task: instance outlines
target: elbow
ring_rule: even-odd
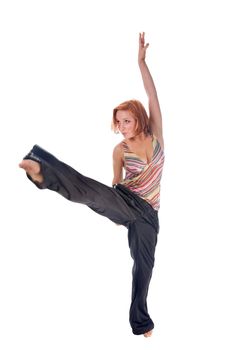
[[[118,180],[117,182],[114,178],[112,182],[112,186],[113,188],[115,184],[116,185],[118,182]]]
[[[112,186],[116,185],[122,181],[122,178],[116,177],[115,177],[112,182]]]

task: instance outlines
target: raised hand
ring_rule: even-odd
[[[149,43],[146,43],[145,45],[145,33],[143,32],[141,33],[139,33],[139,44],[138,61],[140,62],[145,60],[146,56],[146,51],[149,45]]]

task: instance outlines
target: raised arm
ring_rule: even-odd
[[[162,148],[164,147],[163,135],[162,122],[162,117],[159,103],[156,88],[152,77],[145,60],[146,56],[146,51],[149,45],[149,43],[145,44],[145,32],[139,34],[139,43],[138,62],[141,73],[144,86],[146,92],[148,97],[149,111],[149,122],[152,132],[156,136],[160,143]]]

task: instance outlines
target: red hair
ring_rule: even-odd
[[[121,110],[125,111],[129,111],[134,118],[136,122],[136,126],[135,130],[137,131],[137,135],[144,131],[145,135],[151,134],[151,130],[149,126],[149,119],[146,111],[144,107],[140,101],[136,100],[129,100],[120,104],[116,107],[113,110],[113,116],[112,121],[111,128],[116,134],[118,130],[118,127],[116,117],[117,111]]]

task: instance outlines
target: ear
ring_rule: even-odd
[[[138,123],[138,119],[135,119],[135,131],[139,130],[138,129],[138,125],[139,127]]]

